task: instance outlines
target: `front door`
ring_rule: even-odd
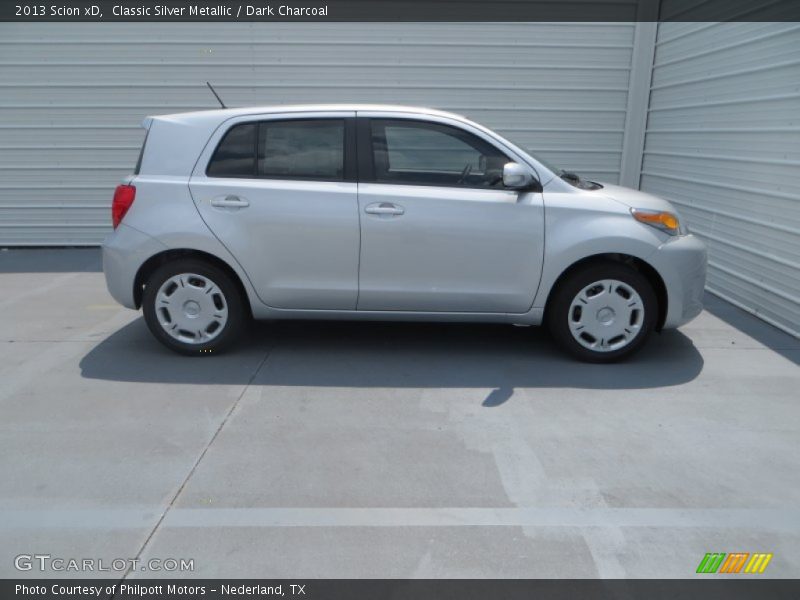
[[[524,313],[531,307],[539,282],[543,258],[544,227],[542,193],[520,192],[502,187],[502,165],[513,160],[481,136],[454,125],[403,118],[367,118],[359,116],[359,152],[368,152],[368,161],[360,160],[365,175],[359,183],[358,201],[361,221],[361,239],[358,310],[370,311],[399,311],[505,313]]]
[[[206,168],[199,165],[190,182],[192,196],[205,222],[245,270],[261,300],[269,306],[288,309],[324,309],[355,310],[358,289],[359,227],[355,165],[348,156],[354,143],[354,112],[311,116],[305,115],[234,123],[212,147],[216,149]]]

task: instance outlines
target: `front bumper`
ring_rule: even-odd
[[[138,309],[134,297],[134,284],[137,273],[147,259],[166,249],[166,246],[154,238],[122,223],[105,240],[102,246],[103,268],[106,280],[107,287],[112,297],[126,308]]]
[[[679,327],[699,315],[703,308],[702,301],[706,281],[707,253],[705,244],[699,238],[689,235],[672,237],[662,244],[648,260],[662,277],[667,291],[668,305],[664,326],[665,329]]]

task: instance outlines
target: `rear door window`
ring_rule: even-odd
[[[219,144],[207,168],[206,175],[212,177],[237,177],[242,178],[255,177],[255,143],[258,123],[243,123],[232,127],[225,135]]]
[[[257,172],[260,177],[288,179],[344,180],[344,163],[345,125],[343,119],[309,119],[305,120],[270,121],[260,123],[259,130]]]
[[[224,135],[208,165],[205,175],[212,177],[293,179],[331,181],[342,181],[345,174],[345,121],[341,119],[297,119],[295,120],[254,122],[235,125]]]

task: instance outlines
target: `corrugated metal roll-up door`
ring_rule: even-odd
[[[800,25],[796,23],[741,23],[661,23],[658,30],[640,188],[672,200],[687,220],[691,229],[709,244],[709,290],[793,334],[800,334]]]
[[[422,105],[459,112],[494,128],[548,160],[596,179],[618,181],[635,23],[596,23],[324,24],[229,23],[127,24],[0,23],[0,245],[91,245],[99,243],[110,229],[109,205],[115,184],[132,170],[143,135],[138,123],[148,114],[214,108],[217,104],[203,83],[210,79],[229,106],[352,101]]]

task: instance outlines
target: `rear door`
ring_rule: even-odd
[[[198,162],[190,182],[192,196],[202,217],[212,231],[243,267],[262,302],[274,308],[355,310],[358,290],[359,229],[355,157],[355,112],[335,112],[242,117],[226,122],[214,136]]]
[[[502,185],[502,166],[507,162],[518,161],[512,154],[495,146],[482,134],[442,119],[429,121],[407,116],[359,112],[359,206],[361,213],[360,287],[358,309],[369,311],[398,311],[506,313],[524,313],[531,307],[539,282],[543,258],[544,229],[542,193],[505,189]]]

